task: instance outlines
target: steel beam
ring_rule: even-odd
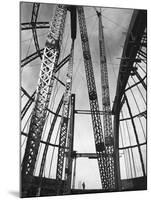
[[[34,24],[31,22],[27,22],[25,23],[21,23],[21,31],[35,29],[48,29],[50,27],[49,22],[35,22]]]
[[[84,12],[83,7],[80,6],[76,9],[78,10],[78,14],[80,31],[82,46],[84,62],[85,68],[86,76],[88,91],[90,107],[92,120],[93,129],[95,142],[96,151],[98,155],[98,163],[99,171],[103,189],[110,189],[109,183],[109,179],[107,177],[107,166],[106,157],[102,156],[102,153],[106,153],[106,148],[105,148],[103,132],[102,128],[100,115],[98,111],[99,111],[99,106],[98,99],[95,82],[93,68],[90,51],[88,37],[86,24]]]
[[[131,70],[133,70],[133,66],[135,62],[136,57],[139,50],[139,46],[141,45],[141,41],[144,34],[144,31],[147,25],[147,15],[145,10],[134,10],[132,17],[127,34],[127,35],[124,46],[122,56],[122,58],[128,58],[128,60],[124,59],[121,60],[119,73],[117,83],[116,93],[112,110],[112,111],[115,115],[116,113],[120,104],[120,102],[125,91],[126,85],[128,81],[129,75],[130,77]],[[140,45],[135,45],[135,44],[139,44]]]
[[[52,77],[53,71],[56,66],[58,62],[60,51],[62,40],[64,29],[67,10],[66,6],[62,5],[57,5],[56,10],[46,41],[43,58],[41,66],[40,75],[40,76],[36,93],[35,104],[32,114],[29,130],[28,138],[22,165],[22,180],[28,175],[30,176],[29,183],[30,181],[31,183],[34,170],[40,143],[42,133],[46,118],[47,109],[49,104],[49,101],[52,90],[53,85],[53,81],[54,79]]]
[[[40,4],[41,3],[33,3],[33,7],[31,20],[31,24],[33,28],[32,29],[33,37],[35,45],[35,47],[39,57],[42,59],[42,56],[40,52],[40,49],[37,35],[36,26],[35,25],[37,21],[38,15]]]

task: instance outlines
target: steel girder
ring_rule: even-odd
[[[136,60],[140,47],[143,46],[142,42],[142,38],[144,34],[145,29],[147,25],[147,18],[146,11],[144,10],[134,10],[133,14],[129,27],[123,50],[122,57],[120,65],[119,73],[117,83],[116,93],[112,110],[112,111],[115,115],[118,111],[119,113],[119,106],[123,95],[125,91],[126,85],[128,81],[128,79],[131,73],[132,70],[133,72],[133,68],[135,61],[137,64],[137,60]]]
[[[41,3],[33,3],[33,7],[31,20],[31,24],[33,28],[32,29],[33,36],[36,50],[40,58],[42,59],[42,56],[40,52],[40,49],[37,35],[36,26],[35,25],[37,21],[38,15],[40,4]]]
[[[130,119],[132,123],[134,131],[134,134],[137,134],[135,128],[134,120],[132,119],[136,116],[132,116],[132,113],[130,113],[130,107],[127,100],[125,99],[125,93],[127,90],[132,88],[133,87],[126,88],[127,83],[130,76],[135,76],[135,74],[140,82],[137,83],[141,83],[144,87],[146,89],[143,78],[140,78],[140,76],[137,76],[137,69],[136,65],[138,65],[138,63],[142,62],[146,63],[143,59],[146,57],[141,57],[139,53],[141,48],[147,48],[145,31],[147,24],[147,18],[146,11],[144,10],[134,10],[132,17],[127,34],[123,50],[118,77],[117,84],[116,93],[112,110],[112,112],[114,115],[114,125],[115,145],[115,149],[119,149],[119,129],[120,117],[119,119],[121,109],[125,101],[126,100],[126,104],[129,111],[130,117]],[[115,152],[116,163],[119,163],[119,158],[118,151]],[[144,174],[144,166],[142,166],[142,170]],[[120,175],[119,177],[119,185],[120,183]],[[141,153],[140,156],[140,160],[142,161],[141,157]]]
[[[49,22],[34,22],[36,23],[28,22],[24,22],[26,23],[21,23],[21,28],[22,32],[23,30],[38,29],[48,29],[50,27]]]
[[[68,126],[68,119],[70,104],[71,90],[72,86],[72,82],[73,64],[74,46],[74,42],[73,40],[71,47],[71,52],[69,61],[68,66],[67,76],[66,81],[66,88],[64,93],[63,106],[62,117],[61,122],[60,135],[59,140],[59,144],[60,148],[58,150],[57,169],[56,176],[57,181],[58,180],[62,180],[63,171],[64,165],[65,149],[64,147],[66,146]]]
[[[102,155],[106,153],[106,151],[104,141],[102,128],[100,115],[99,112],[99,107],[97,94],[95,82],[93,69],[92,66],[92,62],[91,58],[89,45],[87,31],[84,13],[83,7],[78,6],[77,11],[78,9],[79,24],[81,37],[83,53],[85,69],[87,82],[88,89],[89,99],[92,121],[96,150],[96,152],[98,156],[98,163],[100,175],[101,180],[103,189],[109,189],[108,172],[107,167],[106,156]]]
[[[54,72],[54,68],[56,67],[59,57],[60,50],[62,41],[67,10],[66,6],[62,5],[58,5],[48,34],[45,46],[43,58],[41,66],[40,75],[40,76],[36,93],[35,104],[32,114],[29,130],[28,138],[24,156],[22,166],[22,178],[28,175],[32,176],[33,175],[36,159],[38,152],[41,137],[43,129],[45,123],[46,115],[47,110],[52,89],[54,80],[52,76]]]
[[[97,12],[97,13],[99,20],[99,37],[100,55],[100,59],[101,77],[102,95],[102,107],[104,112],[110,112],[111,110],[110,106],[110,102],[108,76],[107,66],[106,59],[105,46],[103,28],[102,21],[102,17],[101,12]],[[115,176],[114,169],[115,165],[113,153],[114,153],[114,138],[112,128],[112,120],[111,115],[110,115],[106,113],[106,114],[103,115],[103,120],[104,132],[105,142],[106,154],[108,154],[107,158],[106,156],[106,160],[108,167],[107,178],[109,183],[108,184],[108,189],[115,189]]]

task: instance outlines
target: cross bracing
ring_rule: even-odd
[[[90,117],[95,116],[99,116],[103,125],[103,132],[105,123],[103,116],[109,115],[112,121],[114,115],[113,130],[116,150],[115,161],[120,170],[118,171],[115,170],[116,187],[122,190],[121,179],[126,179],[141,177],[146,177],[146,163],[145,159],[146,137],[146,133],[145,122],[147,114],[146,107],[146,57],[146,36],[145,13],[140,11],[127,10],[128,14],[125,26],[125,30],[119,27],[122,36],[122,31],[128,31],[125,36],[127,43],[123,42],[123,46],[120,51],[124,53],[131,48],[133,58],[127,54],[119,55],[115,58],[111,52],[112,46],[111,37],[106,27],[115,26],[117,22],[109,18],[109,12],[106,7],[102,13],[103,29],[105,41],[106,57],[108,70],[111,105],[112,113],[110,109],[105,115],[102,104],[101,88],[98,83],[102,83],[98,81],[101,77],[100,68],[100,60],[98,40],[98,17],[96,11],[100,11],[99,7],[97,9],[84,7],[85,18],[87,28],[94,73],[94,78],[96,82],[96,88],[98,97],[99,109],[95,112],[90,109],[89,104],[88,88],[87,87],[82,54],[79,26],[77,21],[77,37],[75,41],[74,49],[75,53],[73,65],[73,76],[72,93],[75,93],[75,109],[74,142],[72,151],[74,150],[78,152],[88,151],[82,140],[87,137],[87,146],[91,147],[91,151],[95,153],[94,135],[93,122]],[[57,107],[65,88],[66,76],[66,71],[69,61],[67,57],[70,53],[71,40],[70,19],[71,9],[67,7],[67,18],[66,18],[64,34],[62,38],[62,46],[60,49],[60,56],[58,62],[62,64],[56,73],[52,90],[52,94],[49,100],[44,128],[39,143],[39,148],[32,176],[39,176],[40,166],[43,156],[45,145],[47,145],[48,151],[46,157],[41,180],[45,177],[56,179],[57,159],[57,155],[59,144],[59,131],[62,114],[62,110],[56,115]],[[51,21],[51,18],[40,18],[40,13],[34,25],[38,40],[35,40],[34,38],[27,49],[27,55],[24,49],[22,57],[25,63],[22,68],[22,100],[22,114],[23,118],[22,125],[22,159],[24,156],[24,151],[29,135],[29,126],[31,118],[31,112],[36,102],[34,92],[36,88],[28,86],[28,81],[25,80],[26,73],[31,75],[38,71],[38,66],[41,61],[39,51],[44,48],[44,41],[41,37],[46,36],[44,27],[40,29],[38,23]],[[102,182],[96,159],[89,159],[88,162],[76,157],[77,168],[72,167],[72,183],[74,178],[73,174],[75,173],[75,187],[78,187],[78,174],[79,170],[84,168],[84,163],[92,162],[96,169],[94,174],[95,178],[99,184],[94,184],[96,188],[103,188]],[[46,140],[49,132],[49,128],[55,117],[53,116],[58,116],[49,142]],[[116,85],[121,84],[123,82],[122,91],[117,89],[118,94],[114,99]],[[62,181],[66,180],[65,164],[63,170]],[[137,39],[137,31],[133,31],[133,27],[137,30],[136,23],[141,36]],[[68,161],[68,150],[65,150],[65,155],[64,159]],[[37,13],[44,9],[44,4],[41,4]],[[117,77],[118,73],[122,75],[122,79],[118,82]],[[92,189],[91,180],[89,177],[88,187]],[[127,74],[128,80],[125,81],[123,74]],[[32,34],[33,27],[22,32],[31,31]],[[141,20],[144,20],[144,27],[141,27]],[[50,7],[54,14],[55,6]],[[106,179],[109,171],[104,172],[106,173],[104,178]],[[78,138],[81,138],[81,146],[78,142]],[[96,29],[96,34],[93,35],[93,29]],[[21,22],[30,24],[26,20]],[[70,154],[74,164],[74,157]],[[83,162],[83,167],[78,164]],[[112,79],[114,72],[116,77]],[[123,98],[117,98],[119,94]],[[116,107],[121,108],[117,112]],[[139,96],[140,102],[136,101]],[[38,48],[35,46],[38,41]],[[112,81],[115,87],[110,84]],[[43,55],[43,51],[41,51],[41,56]],[[130,68],[133,63],[133,69]],[[119,72],[117,66],[120,66]],[[77,124],[80,124],[81,130]],[[43,186],[39,184],[38,188]],[[70,187],[68,191],[72,192]],[[105,133],[103,133],[103,140],[104,138]],[[129,26],[130,20],[132,24]],[[22,39],[26,40],[26,36]],[[70,116],[69,117],[69,125],[70,123]],[[77,170],[74,173],[73,169]],[[85,176],[88,177],[88,172]],[[63,182],[60,182],[61,187]],[[31,11],[31,18],[33,13]],[[119,48],[120,45],[116,44]],[[34,10],[34,4],[32,8]],[[41,190],[40,195],[43,190]]]

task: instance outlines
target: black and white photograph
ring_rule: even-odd
[[[30,2],[22,1],[20,5],[20,18],[19,22],[20,42],[20,144],[20,198],[35,197],[105,193],[132,191],[147,190],[147,74],[147,10],[135,8],[109,7],[102,6],[100,0],[100,6],[64,4]]]

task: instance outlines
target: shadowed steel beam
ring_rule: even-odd
[[[21,60],[21,69],[23,67],[32,61],[39,57],[38,52],[34,52],[34,53]],[[55,73],[64,65],[69,61],[70,54],[64,58],[56,67],[54,70]],[[44,48],[40,50],[40,54],[42,55],[43,53]]]
[[[144,76],[144,77],[139,80],[141,81],[136,82],[136,83],[125,89],[125,92],[130,89],[141,83],[145,80],[146,77],[147,79],[147,75]]]
[[[51,26],[49,26],[49,22],[37,22],[33,24],[31,22],[27,22],[25,23],[21,23],[21,28],[22,32],[23,30],[38,29],[47,29]]]
[[[122,150],[130,148],[135,148],[139,146],[146,145],[148,143],[145,142],[143,143],[138,144],[140,145],[135,145],[123,147],[119,147],[119,150]]]
[[[138,117],[142,117],[142,116],[146,118],[147,118],[147,111],[143,111],[145,112],[142,112],[136,115],[132,116],[133,118]],[[124,119],[120,119],[120,121],[129,120],[132,118],[122,118]]]
[[[120,68],[118,78],[116,91],[116,95],[114,101],[113,107],[112,109],[113,113],[116,113],[120,104],[120,102],[125,91],[125,88],[128,81],[129,75],[130,77],[131,70],[133,70],[133,65],[135,62],[136,57],[138,52],[139,52],[139,48],[141,45],[141,41],[144,34],[144,31],[147,25],[147,15],[146,10],[134,10],[132,17],[127,34],[123,50],[122,57],[123,58],[129,58],[127,59],[121,59]],[[139,45],[134,45],[137,44]]]
[[[23,67],[32,61],[39,57],[39,53],[42,55],[43,53],[44,48],[42,49],[40,49],[38,54],[38,52],[37,51],[32,54],[21,60],[21,69]]]
[[[136,76],[143,86],[145,90],[147,90],[147,86],[144,81],[143,79],[137,71],[135,73]]]

